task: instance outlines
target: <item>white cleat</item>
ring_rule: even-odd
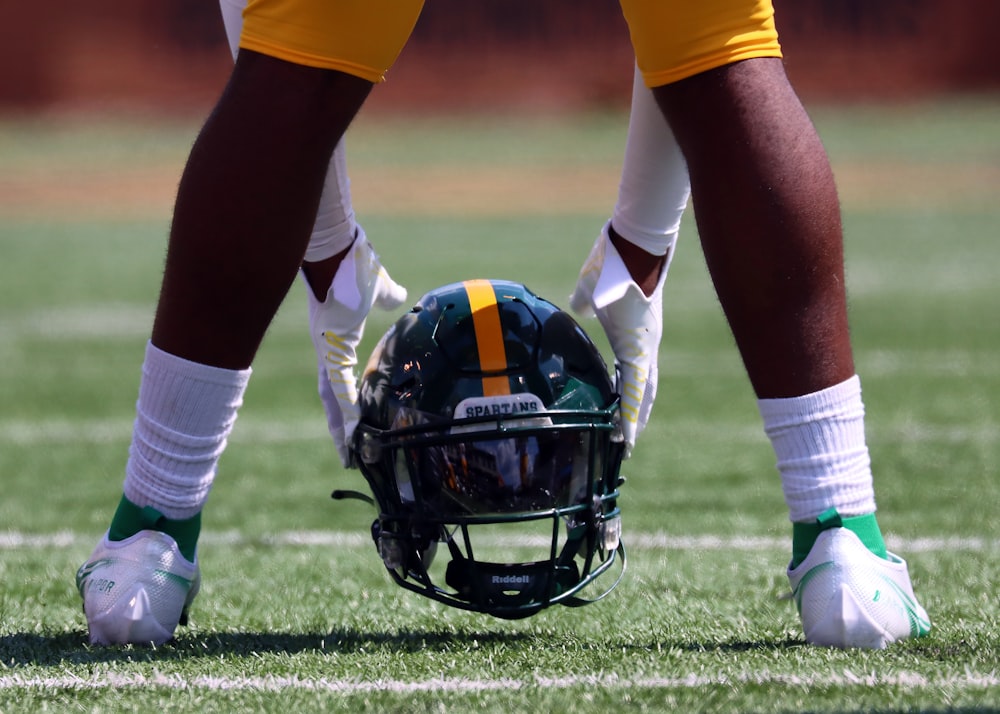
[[[182,556],[173,538],[161,532],[144,530],[122,541],[109,541],[106,534],[95,548],[89,559],[77,572],[76,583],[82,598],[91,644],[161,644],[171,639],[178,624],[186,624],[188,608],[199,590],[200,576],[198,565],[187,560]]]
[[[927,613],[916,600],[904,560],[890,552],[884,560],[867,549],[852,531],[840,527],[822,531],[805,560],[788,573],[807,642],[817,645],[840,648],[882,649],[897,641],[927,635],[932,627]]]

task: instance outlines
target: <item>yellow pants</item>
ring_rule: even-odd
[[[245,12],[240,47],[252,50],[302,65],[340,71],[374,82],[383,81],[385,73],[395,61],[412,32],[423,5],[423,0],[249,0]]]
[[[240,46],[303,65],[337,70],[375,82],[382,81],[412,32],[424,0],[248,0]],[[620,0],[639,66],[648,87],[667,84],[707,70],[752,57],[781,57],[771,0]],[[586,12],[585,1],[578,12]]]
[[[627,22],[638,66],[648,87],[669,84],[705,71],[750,58],[781,56],[771,0],[619,0]]]

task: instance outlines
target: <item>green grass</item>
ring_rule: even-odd
[[[605,711],[864,712],[999,710],[1000,610],[995,589],[1000,576],[997,474],[1000,460],[1000,312],[997,184],[977,182],[1000,169],[1000,102],[977,100],[960,104],[818,109],[815,114],[842,181],[856,356],[864,387],[881,522],[894,548],[907,558],[919,597],[935,622],[931,637],[876,653],[831,651],[804,646],[784,576],[789,528],[778,482],[749,387],[705,273],[693,226],[688,220],[668,285],[660,395],[652,423],[627,467],[623,504],[630,568],[615,594],[583,609],[551,609],[525,621],[505,622],[445,608],[392,585],[366,535],[372,513],[328,498],[334,487],[361,487],[361,477],[338,466],[314,391],[313,356],[304,328],[304,298],[296,285],[268,336],[205,517],[202,557],[204,584],[189,627],[172,643],[159,648],[90,648],[72,576],[111,517],[120,489],[140,366],[158,286],[171,197],[144,212],[0,203],[0,475],[0,711]],[[416,296],[443,283],[471,277],[512,278],[563,304],[597,229],[611,207],[625,119],[601,116],[559,121],[503,119],[483,127],[427,120],[405,128],[383,119],[352,129],[351,157],[359,214],[391,272]],[[0,188],[61,167],[70,179],[130,175],[130,160],[178,173],[196,125],[0,122]],[[609,174],[607,202],[583,211],[551,185],[551,209],[522,216],[515,202],[500,202],[492,212],[469,211],[460,201],[413,216],[375,200],[380,180],[397,170],[460,170],[465,161],[530,174],[543,168]],[[393,316],[374,314],[361,352],[366,353]],[[890,167],[892,183],[869,182],[868,164],[878,177]],[[912,177],[938,175],[940,191]],[[597,323],[584,324],[606,351]]]

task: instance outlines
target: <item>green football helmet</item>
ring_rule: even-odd
[[[580,605],[602,598],[615,587],[625,569],[625,552],[620,540],[619,475],[624,445],[618,423],[618,398],[600,352],[572,317],[519,283],[490,280],[472,280],[441,287],[426,294],[385,333],[373,352],[359,386],[360,421],[352,442],[352,460],[367,479],[380,514],[371,529],[379,554],[396,584],[448,605],[511,619],[529,616],[553,604]],[[610,585],[586,598],[583,589],[609,570]]]

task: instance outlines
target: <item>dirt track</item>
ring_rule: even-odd
[[[500,168],[435,165],[424,168],[395,168],[355,166],[351,178],[356,205],[361,214],[424,215],[598,214],[610,212],[617,191],[618,165],[594,165],[566,170],[556,166],[540,170],[509,166]],[[137,169],[86,171],[23,170],[0,179],[0,217],[42,217],[70,219],[76,217],[169,217],[182,165],[178,162]],[[1000,184],[1000,166],[986,162],[946,166],[932,165],[835,164],[843,205],[848,209],[863,209],[874,206],[973,208],[995,200],[994,187]]]

